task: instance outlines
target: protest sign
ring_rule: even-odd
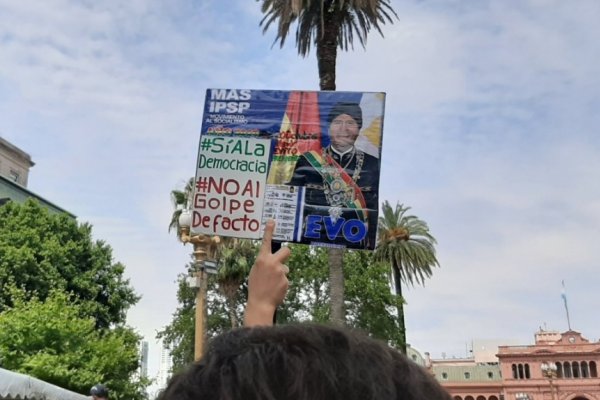
[[[260,233],[266,177],[269,155],[270,143],[269,139],[228,137],[217,137],[205,135],[201,138],[195,189],[193,200],[192,231],[215,235],[234,236],[242,238],[256,238]]]
[[[206,96],[198,157],[192,231],[208,234],[260,239],[265,220],[273,217],[277,222],[274,238],[278,240],[327,246],[371,249],[375,246],[378,212],[378,192],[385,93],[253,90],[241,89],[208,89]]]

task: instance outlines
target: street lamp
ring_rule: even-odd
[[[551,396],[552,400],[555,400],[554,387],[553,381],[557,378],[557,367],[555,363],[547,362],[543,362],[541,365],[542,374],[545,378],[549,380],[550,386]]]
[[[519,393],[515,393],[515,396],[516,400],[529,400],[531,399],[529,395],[527,393],[523,392],[517,392]]]
[[[180,234],[179,238],[184,244],[188,243],[192,243],[193,247],[194,263],[195,269],[194,280],[190,286],[198,288],[196,296],[196,309],[194,359],[197,361],[203,356],[206,331],[205,323],[206,309],[207,285],[207,273],[216,273],[217,263],[209,258],[214,258],[214,251],[215,245],[219,244],[220,240],[218,236],[209,236],[201,234],[191,234],[190,229],[192,221],[192,217],[189,210],[183,210],[179,217]]]

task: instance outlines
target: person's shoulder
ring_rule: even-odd
[[[310,151],[303,152],[301,155],[301,157],[306,157],[311,155],[314,156],[321,156],[323,153],[323,151],[313,150],[308,150]]]
[[[363,158],[366,163],[379,163],[379,158],[378,158],[367,153],[361,150],[358,150],[357,148],[357,154],[361,154]]]
[[[298,160],[295,162],[298,164],[310,164],[310,159],[317,159],[317,160],[322,158],[322,153],[319,151],[314,150],[310,150],[303,153],[299,155]]]
[[[297,166],[299,163],[300,165],[303,164],[308,163],[308,161],[307,156],[309,152],[305,152],[305,153],[300,154],[297,159],[296,162]]]

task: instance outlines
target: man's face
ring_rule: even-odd
[[[348,114],[342,114],[333,119],[330,125],[329,132],[332,146],[339,151],[345,151],[354,145],[359,133],[359,127],[357,122]]]

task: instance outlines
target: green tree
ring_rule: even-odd
[[[435,249],[436,239],[431,235],[427,223],[412,215],[406,215],[410,208],[397,203],[394,209],[387,200],[382,205],[382,215],[379,219],[378,229],[379,239],[375,254],[377,259],[387,263],[391,266],[393,286],[397,295],[402,297],[402,282],[412,285],[417,284],[424,284],[426,278],[431,276],[433,267],[439,266]],[[405,326],[403,305],[399,302],[398,309],[398,319],[403,338],[402,342],[405,343]],[[402,348],[406,353],[406,347]]]
[[[397,309],[403,305],[402,297],[391,292],[389,282],[389,266],[376,260],[373,252],[357,251],[349,251],[345,256],[346,281],[347,325],[366,331],[374,337],[385,341],[398,348],[403,348],[405,344],[405,339],[401,332],[397,315]]]
[[[196,297],[195,290],[189,286],[186,280],[193,270],[193,265],[188,265],[188,274],[182,273],[178,275],[177,280],[178,287],[177,294],[178,306],[173,315],[170,323],[157,333],[157,338],[163,340],[163,346],[169,349],[173,364],[173,370],[177,371],[194,361],[195,316],[195,301]],[[209,313],[209,322],[210,320],[210,311]]]
[[[385,340],[396,347],[402,345],[396,310],[402,299],[391,292],[388,279],[389,267],[385,264],[376,261],[372,252],[349,251],[344,254],[346,269],[346,285],[348,311],[345,322],[350,326],[363,329],[373,336]],[[291,255],[288,261],[290,286],[284,303],[278,308],[277,322],[282,324],[308,321],[324,323],[330,319],[328,269],[328,258],[327,249],[302,245],[290,245]],[[178,295],[179,305],[173,316],[171,323],[159,332],[159,336],[170,349],[173,357],[174,371],[181,369],[193,360],[194,318],[194,292],[185,281],[187,275],[181,274],[178,279],[179,285]],[[210,277],[208,284],[208,338],[213,337],[231,328],[230,307],[227,300],[220,291],[216,277]],[[234,308],[238,319],[242,315],[247,296],[247,275],[237,289]]]
[[[241,286],[245,281],[254,262],[258,249],[255,242],[251,240],[233,238],[229,238],[221,250],[220,259],[216,278],[220,293],[225,297],[231,325],[232,328],[238,327],[240,324],[238,305],[239,307],[239,290]]]
[[[349,326],[361,329],[373,336],[386,341],[395,346],[403,345],[396,315],[397,306],[402,303],[402,299],[391,292],[388,277],[389,266],[376,261],[372,252],[350,250],[344,253],[346,306],[347,310],[344,323]],[[278,323],[288,323],[308,321],[322,323],[330,320],[329,295],[329,274],[327,249],[300,245],[290,245],[292,252],[288,261],[290,286],[285,302],[278,308]]]
[[[206,303],[207,307],[206,334],[208,339],[233,327],[239,326],[242,319],[244,305],[247,299],[247,291],[246,284],[248,273],[256,257],[257,247],[254,241],[237,239],[233,240],[229,239],[220,251],[220,258],[218,271],[217,275],[208,275]],[[173,314],[171,322],[160,331],[157,336],[169,350],[173,361],[173,370],[177,371],[194,361],[194,352],[196,289],[190,287],[186,279],[193,275],[196,269],[193,262],[186,266],[186,273],[179,274],[177,278],[178,287],[177,298],[179,305]]]
[[[92,240],[92,225],[78,223],[67,215],[52,214],[33,200],[29,200],[22,204],[10,202],[0,207],[0,313],[13,305],[11,294],[7,285],[13,285],[24,290],[26,296],[35,296],[44,301],[52,288],[59,289],[72,294],[80,304],[82,315],[94,317],[97,328],[103,328],[124,323],[127,310],[139,300],[128,280],[124,278],[124,265],[114,262],[111,247],[101,240]]]
[[[194,270],[193,264],[188,264],[186,273],[179,274],[177,278],[178,287],[177,296],[179,306],[174,312],[170,323],[157,333],[157,338],[162,339],[164,346],[168,348],[173,362],[173,372],[179,371],[194,361],[195,312],[196,289],[190,287],[187,281],[187,277],[191,276]],[[214,275],[209,275],[207,291],[207,338],[209,339],[232,328],[231,315],[233,309],[238,321],[241,315],[241,308],[246,300],[246,290],[238,289],[235,295],[235,302],[232,309],[231,303],[219,290],[217,280]]]
[[[261,10],[264,16],[260,23],[265,33],[274,23],[277,28],[275,44],[278,40],[282,48],[293,24],[296,24],[296,47],[300,56],[307,57],[313,44],[316,49],[320,90],[336,90],[336,65],[338,48],[345,51],[353,49],[355,39],[365,48],[368,35],[373,28],[383,36],[381,28],[384,24],[393,22],[397,15],[388,0],[258,0],[262,2]],[[343,249],[331,248],[329,252],[331,321],[339,326],[344,323],[344,290]]]
[[[0,313],[0,365],[4,368],[28,374],[73,391],[85,394],[94,383],[105,382],[111,388],[111,399],[143,399],[148,380],[135,377],[138,366],[138,346],[140,338],[131,328],[121,327],[111,329],[97,330],[93,317],[82,317],[86,309],[71,296],[60,290],[50,290],[44,302],[35,297],[28,299],[30,294],[12,287],[5,288],[13,297],[13,306]]]
[[[330,296],[328,276],[328,258],[327,249],[320,247],[312,247],[304,245],[290,245],[291,254],[287,264],[290,269],[288,277],[290,283],[287,295],[284,302],[277,310],[277,323],[284,323],[310,321],[322,323],[330,320],[330,311],[329,304]]]

